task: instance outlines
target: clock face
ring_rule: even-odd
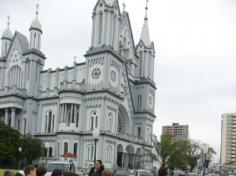
[[[89,83],[93,84],[97,84],[101,82],[102,81],[103,73],[103,69],[101,65],[98,64],[93,66],[89,69],[88,77],[89,75],[88,80],[89,78]]]
[[[117,68],[111,67],[110,72],[110,77],[109,75],[110,79],[110,83],[113,87],[117,87],[118,85],[118,73],[116,69]]]
[[[91,74],[92,78],[96,80],[97,78],[98,80],[101,75],[101,71],[100,68],[95,68],[93,69]]]
[[[112,70],[111,73],[111,79],[114,83],[115,82],[117,78],[116,79],[117,75],[116,77],[116,72]]]
[[[149,93],[148,100],[149,107],[153,107],[153,96],[150,94]]]

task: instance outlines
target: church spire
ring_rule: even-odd
[[[148,10],[148,0],[146,0],[145,15],[144,21],[141,34],[141,39],[147,48],[148,46],[149,48],[150,43],[151,43],[149,31],[148,22],[148,18],[147,14]]]

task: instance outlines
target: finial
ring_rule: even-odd
[[[38,17],[39,11],[38,13],[39,9],[39,4],[36,4],[36,17]]]
[[[148,8],[148,0],[146,0],[145,15],[145,20],[148,20],[147,16]]]
[[[126,6],[124,2],[122,5],[123,5],[123,12],[125,12],[125,10]]]
[[[7,18],[7,26],[9,29],[10,23],[10,15],[8,15]]]

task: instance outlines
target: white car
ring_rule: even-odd
[[[56,162],[51,162],[46,165],[47,174],[46,172],[45,176],[51,176],[52,172],[56,169],[63,170],[61,171],[68,172],[75,172],[75,166],[73,162],[63,161],[54,161]]]
[[[153,175],[152,171],[146,170],[137,170],[134,172],[134,176],[153,176]]]

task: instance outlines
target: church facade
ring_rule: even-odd
[[[38,16],[38,11],[29,29],[29,38],[19,32],[11,33],[9,25],[2,35],[0,65],[0,120],[24,134],[30,134],[42,140],[48,147],[47,156],[49,160],[62,160],[65,153],[71,153],[75,156],[74,160],[80,168],[90,167],[93,163],[95,151],[94,137],[91,133],[95,130],[99,130],[99,138],[97,144],[96,158],[102,160],[107,168],[116,164],[121,167],[140,167],[140,156],[143,148],[152,149],[151,139],[153,132],[153,124],[156,117],[154,112],[156,87],[153,80],[154,72],[154,62],[155,56],[154,43],[150,40],[147,14],[145,18],[139,43],[135,45],[128,13],[124,10],[120,11],[118,0],[98,0],[93,10],[92,21],[93,19],[91,45],[83,57],[87,60],[83,63],[75,63],[70,67],[44,70],[46,57],[41,50],[41,39],[43,32]]]

